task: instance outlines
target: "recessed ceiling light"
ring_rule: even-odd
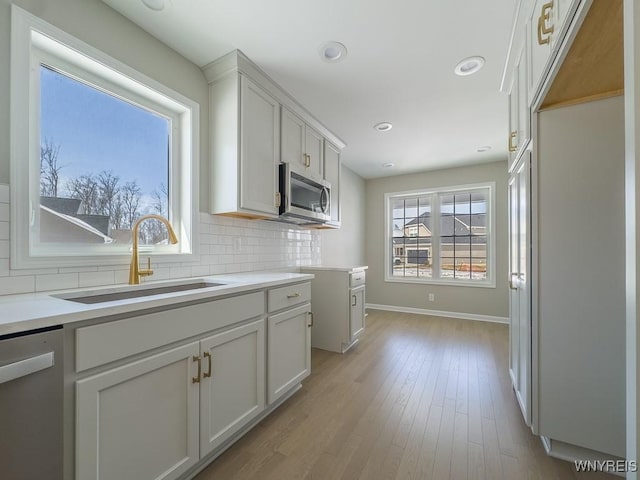
[[[344,59],[347,55],[347,50],[344,44],[334,41],[330,41],[325,43],[320,47],[319,52],[321,59],[326,62],[331,63],[335,63],[340,61]]]
[[[395,166],[395,163],[391,162],[386,163],[382,164],[382,167],[387,168],[391,168]]]
[[[148,8],[155,11],[161,11],[165,8],[166,4],[165,0],[142,0],[142,3]]]
[[[457,65],[454,70],[455,74],[461,76],[465,76],[473,74],[479,71],[483,66],[485,62],[484,58],[480,56],[471,56],[473,57],[468,57],[460,61]]]
[[[480,146],[482,147],[478,147],[477,152],[482,153],[482,152],[486,152],[490,150],[491,150],[492,147],[490,146]]]
[[[374,126],[375,129],[379,131],[384,132],[391,130],[393,127],[393,125],[389,122],[382,122],[375,125]]]

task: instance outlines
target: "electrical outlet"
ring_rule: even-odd
[[[430,293],[428,297],[429,301],[432,302],[435,300],[435,295],[432,293]]]

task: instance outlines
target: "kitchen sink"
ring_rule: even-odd
[[[54,295],[54,297],[83,304],[94,304],[143,297],[171,293],[228,285],[225,283],[216,283],[202,280],[197,282],[173,284],[169,285],[155,286],[123,287],[123,289],[113,290],[98,290],[72,293],[68,294]]]

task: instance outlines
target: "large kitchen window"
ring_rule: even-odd
[[[132,241],[132,225],[144,214],[158,214],[169,219],[179,237],[178,245],[169,244],[165,227],[153,220],[142,223],[139,238],[142,251],[167,258],[191,253],[196,222],[194,169],[196,164],[198,105],[140,73],[14,6],[12,12],[12,58],[18,59],[12,64],[12,158],[11,162],[12,212],[12,260],[14,268],[122,262],[129,254]]]
[[[475,286],[495,286],[495,268],[494,215],[493,211],[495,186],[490,183],[386,194],[386,234],[385,239],[386,281],[428,283]]]

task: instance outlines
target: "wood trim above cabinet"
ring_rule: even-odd
[[[540,110],[544,110],[577,104],[624,94],[623,31],[623,0],[594,0],[541,105]]]

